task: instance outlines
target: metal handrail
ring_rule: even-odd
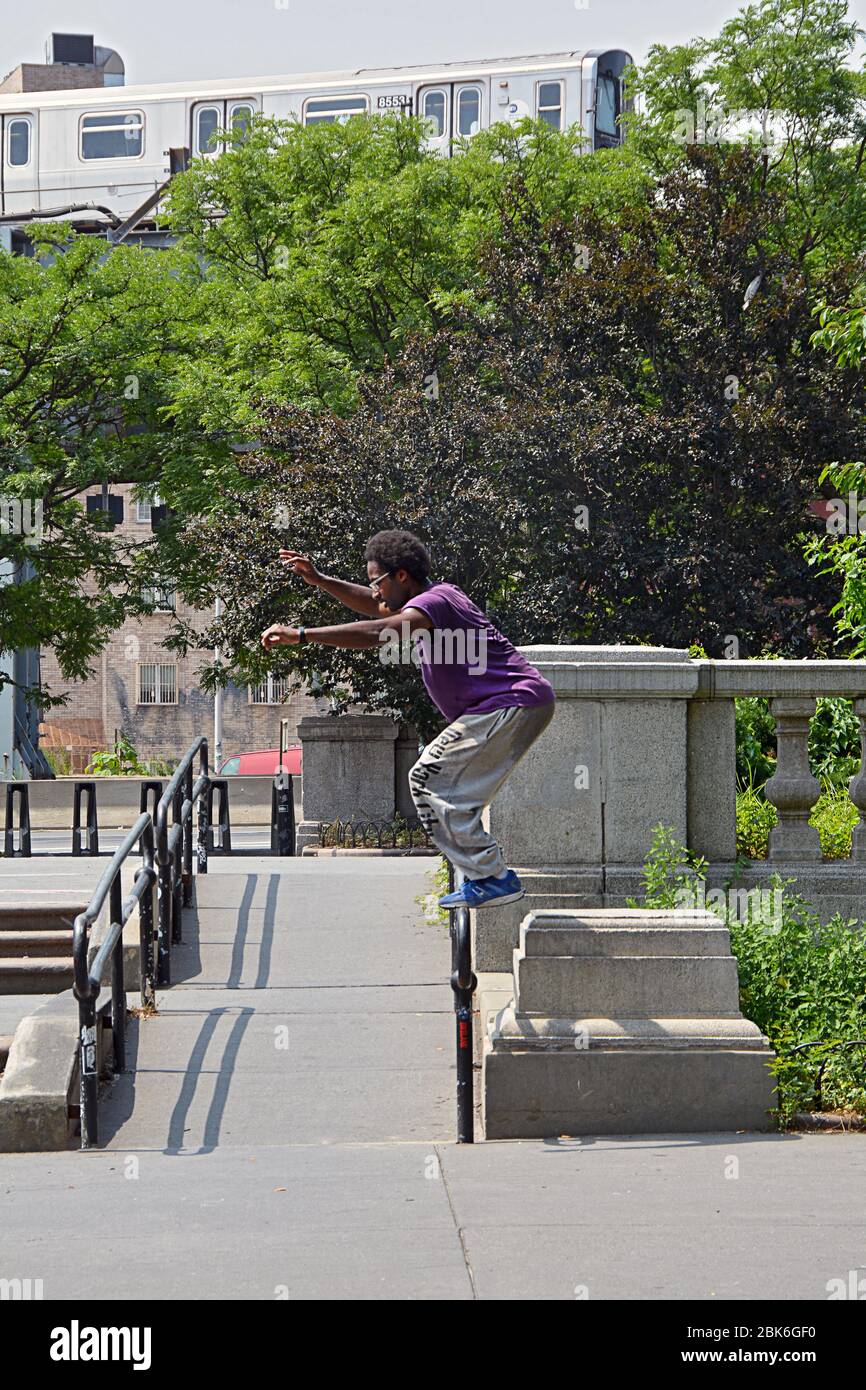
[[[169,986],[171,982],[171,945],[182,941],[182,908],[192,903],[192,813],[196,800],[199,806],[197,853],[197,872],[207,874],[207,835],[208,823],[207,790],[209,785],[207,737],[199,736],[183,756],[156,807],[154,819],[157,864],[158,925],[157,948],[157,983]],[[193,785],[192,762],[199,755],[199,776]],[[168,822],[169,811],[173,822],[170,828]]]
[[[140,816],[112,857],[87,908],[75,918],[73,930],[73,992],[79,1003],[79,1063],[81,1147],[88,1150],[98,1142],[97,1105],[98,1087],[97,1005],[106,963],[111,960],[113,1063],[115,1073],[125,1069],[125,1023],[126,1007],[123,956],[123,930],[135,907],[139,908],[140,952],[140,978],[142,1005],[153,1004],[154,997],[152,885],[156,879],[154,864],[154,831],[151,817],[146,813]],[[88,965],[90,929],[101,913],[107,897],[110,901],[108,930],[92,963]],[[127,857],[141,842],[143,861],[136,873],[132,892],[123,900],[121,870]]]
[[[472,998],[478,982],[472,968],[471,933],[469,910],[466,906],[449,909],[450,921],[449,929],[452,952],[450,984],[453,991],[456,1026],[457,1122],[457,1143],[474,1143],[474,1092]],[[455,889],[454,865],[447,859],[449,892]]]
[[[79,1064],[82,1150],[94,1147],[98,1141],[97,1094],[98,1090],[97,1006],[105,966],[111,960],[112,1022],[115,1073],[125,1069],[125,1025],[126,1007],[123,961],[123,928],[137,905],[139,912],[139,951],[142,1006],[154,1004],[156,984],[170,984],[170,940],[181,941],[181,910],[192,903],[192,810],[199,801],[198,873],[207,873],[208,785],[207,739],[201,736],[190,746],[151,816],[143,811],[113,856],[101,877],[88,907],[76,917],[73,929],[73,992],[79,1004]],[[92,963],[88,965],[90,930],[104,908],[109,897],[109,926]],[[142,860],[131,893],[123,899],[121,871],[126,858],[141,845]],[[158,897],[158,937],[156,963],[154,957],[152,886],[156,882]],[[192,764],[197,753],[200,759],[200,775],[193,785]],[[171,808],[173,823],[169,829],[168,815]]]

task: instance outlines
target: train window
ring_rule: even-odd
[[[562,85],[560,81],[539,83],[537,91],[537,114],[540,119],[555,129],[562,130]]]
[[[446,97],[444,91],[436,90],[429,90],[424,94],[422,114],[429,123],[429,138],[441,138],[446,132]]]
[[[617,118],[619,114],[619,84],[611,73],[598,75],[595,121],[597,131],[602,134],[618,138],[619,134],[617,123]]]
[[[221,117],[219,108],[215,106],[200,107],[196,115],[196,152],[200,154],[214,153],[216,148],[215,133],[221,126]]]
[[[480,127],[481,94],[479,88],[467,87],[460,90],[458,96],[457,123],[458,134],[462,136],[471,136],[476,134]]]
[[[140,112],[120,112],[104,115],[84,115],[81,122],[81,159],[124,158],[139,157],[143,151],[144,119]]]
[[[254,112],[252,107],[249,103],[233,104],[230,110],[230,126],[234,135],[240,139],[244,139],[249,133],[251,126]]]
[[[21,167],[27,165],[30,161],[30,147],[31,129],[29,120],[15,118],[10,121],[8,129],[8,145],[7,156],[8,164],[13,167]]]
[[[336,95],[329,98],[311,99],[306,102],[304,110],[304,121],[306,125],[323,122],[327,123],[344,122],[355,114],[366,114],[368,109],[368,99],[362,96],[344,96]]]

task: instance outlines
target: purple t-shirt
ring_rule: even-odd
[[[482,713],[513,706],[539,706],[555,701],[555,693],[549,682],[514,647],[459,587],[445,582],[435,584],[407,601],[403,609],[416,609],[431,617],[433,630],[416,630],[411,639],[418,652],[423,680],[430,698],[450,723],[467,714]]]

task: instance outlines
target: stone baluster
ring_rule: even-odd
[[[861,767],[858,773],[849,780],[849,796],[859,812],[862,820],[853,830],[851,860],[866,860],[866,698],[854,699],[853,707],[859,721],[861,748]]]
[[[767,800],[776,807],[779,817],[778,824],[770,831],[769,860],[821,861],[822,855],[818,830],[808,823],[812,808],[820,795],[820,785],[810,771],[808,752],[809,721],[815,711],[815,697],[785,697],[770,699],[770,710],[776,721],[777,741],[777,770],[764,787]]]

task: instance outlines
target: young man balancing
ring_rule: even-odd
[[[550,683],[534,668],[456,585],[429,580],[430,560],[424,544],[409,531],[385,530],[370,538],[365,549],[369,587],[322,576],[307,557],[290,550],[280,550],[280,559],[295,574],[373,620],[312,629],[274,624],[261,635],[264,647],[310,641],[336,647],[366,649],[409,636],[418,651],[424,685],[449,725],[425,748],[409,774],[410,789],[420,819],[438,848],[461,872],[464,882],[440,901],[440,907],[479,907],[516,901],[526,892],[515,872],[507,867],[498,844],[482,827],[482,813],[511,772],[553,718],[556,697]]]

